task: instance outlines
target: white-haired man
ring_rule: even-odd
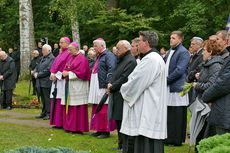
[[[1,93],[1,100],[2,108],[9,110],[13,109],[12,108],[12,99],[13,89],[15,88],[16,78],[16,73],[15,64],[12,58],[7,55],[4,51],[0,51],[0,60],[1,58],[0,65],[0,75]]]
[[[108,124],[107,119],[107,112],[108,102],[105,103],[99,113],[95,114],[96,109],[103,95],[105,94],[108,83],[111,83],[112,75],[114,71],[116,64],[116,58],[114,54],[106,49],[106,45],[104,39],[100,38],[97,39],[93,41],[95,53],[98,55],[97,59],[92,69],[91,81],[90,86],[89,98],[88,102],[93,104],[92,108],[92,112],[90,126],[90,130],[93,130],[98,132],[92,134],[92,136],[94,136],[100,139],[106,138],[110,136],[110,131],[112,131],[116,129],[116,124],[114,120],[111,120]]]
[[[190,48],[192,52],[193,55],[192,56],[189,63],[187,79],[188,79],[188,82],[196,82],[197,80],[195,76],[195,74],[200,72],[201,68],[201,65],[200,65],[203,61],[203,54],[202,56],[203,48],[202,50],[203,44],[203,39],[199,37],[193,37],[190,42],[191,42],[190,44]],[[189,103],[192,103],[195,99],[192,90],[188,93],[189,97]]]
[[[107,93],[111,93],[110,98],[112,98],[112,102],[110,103],[109,103],[111,110],[111,118],[115,120],[116,121],[118,136],[118,148],[116,148],[120,150],[121,153],[122,147],[122,142],[123,144],[122,135],[120,132],[121,125],[122,119],[123,107],[123,103],[124,99],[123,99],[121,94],[120,91],[121,86],[128,81],[128,77],[132,71],[133,71],[137,64],[135,57],[130,54],[131,47],[130,43],[126,40],[122,40],[118,42],[116,46],[117,50],[117,54],[119,58],[119,61],[115,70],[112,78],[111,83],[108,84]]]
[[[38,64],[39,63],[41,58],[39,56],[39,52],[36,50],[34,50],[33,53],[33,57],[34,57],[31,61],[30,65],[29,66],[30,73],[32,77],[33,90],[33,94],[31,95],[35,95],[38,94],[37,90],[36,89],[36,85],[35,87],[36,83],[36,80],[33,76],[33,72],[35,68]],[[39,98],[39,95],[38,96]]]
[[[55,58],[51,52],[52,50],[51,46],[47,44],[44,44],[42,48],[42,53],[43,55],[40,62],[36,67],[34,70],[33,74],[35,79],[37,79],[38,87],[40,90],[41,98],[43,106],[42,111],[42,113],[38,116],[35,117],[37,118],[42,118],[45,120],[49,120],[50,118],[50,104],[51,106],[50,97],[50,90],[52,82],[50,79],[50,70],[52,65]]]

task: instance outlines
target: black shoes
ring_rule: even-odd
[[[111,135],[110,134],[109,132],[102,132],[101,135],[97,136],[98,139],[102,139],[107,138]]]
[[[47,115],[42,119],[45,120],[50,120],[50,116],[48,115]]]
[[[46,116],[44,115],[40,114],[42,115],[36,116],[34,117],[38,119],[40,118],[44,118]]]
[[[97,137],[103,133],[101,132],[98,132],[91,134],[91,136]]]
[[[9,106],[5,108],[8,110],[11,110],[13,108]]]

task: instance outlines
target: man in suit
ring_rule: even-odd
[[[42,48],[43,57],[41,59],[40,63],[38,64],[34,70],[33,74],[35,79],[37,79],[39,85],[42,102],[43,105],[42,112],[39,116],[36,116],[36,118],[42,118],[45,120],[49,120],[50,118],[50,110],[51,104],[50,95],[50,91],[52,82],[50,79],[50,70],[52,65],[55,58],[51,52],[52,49],[50,45],[45,44]]]
[[[197,80],[195,76],[195,74],[200,72],[201,68],[201,65],[200,65],[203,61],[203,54],[202,56],[203,49],[202,51],[203,43],[203,39],[199,37],[194,37],[191,39],[190,48],[193,54],[191,58],[190,59],[188,70],[188,74],[187,76],[188,82],[196,82]],[[189,95],[189,103],[192,103],[194,99],[194,96],[192,90],[190,90]]]
[[[2,108],[9,110],[13,109],[12,108],[12,99],[13,89],[15,88],[16,78],[15,68],[15,64],[12,58],[7,55],[4,51],[1,51],[0,54],[1,63],[0,64],[0,73],[1,91],[1,98]]]
[[[169,145],[180,146],[185,140],[186,130],[187,108],[188,103],[188,99],[187,95],[182,97],[180,97],[180,92],[182,91],[182,87],[186,81],[187,72],[187,68],[189,63],[190,57],[190,55],[188,51],[182,44],[183,39],[184,37],[182,32],[180,31],[174,31],[171,33],[170,40],[170,45],[171,47],[168,53],[165,58],[166,64],[166,74],[167,78],[168,94],[168,101],[167,128],[168,137],[165,142],[165,143]]]
[[[131,47],[130,43],[126,40],[122,40],[118,42],[116,46],[117,50],[117,54],[119,58],[116,69],[115,70],[112,78],[111,83],[108,84],[107,93],[111,93],[112,95],[112,104],[110,102],[109,105],[112,105],[112,117],[116,122],[118,135],[118,148],[116,149],[122,150],[122,135],[120,132],[121,124],[122,120],[123,106],[123,102],[124,100],[120,92],[120,88],[122,85],[123,84],[128,81],[128,77],[129,75],[134,69],[137,64],[135,57],[130,54]]]

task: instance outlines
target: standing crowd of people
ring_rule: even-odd
[[[203,103],[207,103],[211,110],[210,114],[196,140],[197,145],[201,139],[218,134],[223,134],[230,131],[230,110],[228,106],[230,107],[230,85],[228,79],[230,79],[230,62],[229,49],[230,43],[229,38],[230,34],[226,31],[222,30],[211,36],[209,40],[204,40],[198,36],[192,38],[190,46],[188,51],[183,45],[184,34],[180,31],[173,31],[170,36],[170,44],[171,48],[167,51],[163,47],[160,52],[156,49],[158,44],[159,39],[157,33],[152,31],[140,31],[138,38],[133,39],[131,43],[126,40],[120,40],[111,52],[106,48],[106,42],[103,38],[99,38],[93,41],[93,47],[89,48],[85,44],[81,51],[78,42],[71,42],[68,37],[61,37],[59,44],[55,43],[53,53],[51,46],[47,44],[38,43],[38,48],[33,51],[33,58],[29,67],[34,89],[33,94],[41,98],[43,107],[40,115],[35,117],[50,120],[50,124],[54,128],[63,129],[68,132],[82,134],[83,132],[94,131],[91,135],[101,140],[110,136],[110,132],[117,129],[118,137],[118,141],[117,152],[130,153],[164,153],[164,145],[173,146],[181,146],[184,141],[185,143],[187,119],[187,107],[198,99]],[[15,87],[15,83],[18,79],[18,75],[20,71],[20,63],[17,59],[20,54],[17,45],[14,50],[10,48],[8,55],[4,51],[0,51],[0,75],[2,96],[2,108],[11,109],[12,92]],[[179,96],[185,82],[192,83],[193,87],[186,96]],[[88,104],[92,104],[92,111],[89,125],[88,108]]]

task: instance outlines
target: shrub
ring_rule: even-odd
[[[199,153],[229,153],[230,151],[230,134],[229,133],[222,135],[218,135],[205,139],[204,139],[201,141],[200,141],[198,146],[197,147]]]

